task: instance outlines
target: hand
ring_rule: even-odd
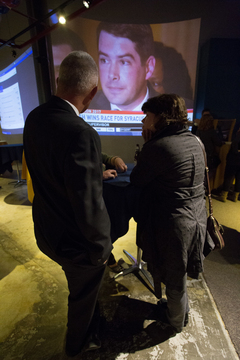
[[[105,180],[117,177],[117,171],[113,169],[111,169],[103,171],[103,180]]]
[[[151,130],[147,129],[142,131],[142,135],[145,141],[145,142],[149,141],[152,137],[153,132]]]
[[[127,166],[124,162],[120,157],[116,157],[114,160],[114,166],[118,172],[126,172],[127,170]]]

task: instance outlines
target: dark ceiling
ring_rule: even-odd
[[[203,8],[203,3],[208,4],[207,0],[186,0],[182,1],[178,0],[97,0],[93,1],[93,5],[88,10],[84,7],[81,0],[52,0],[40,2],[42,14],[39,12],[36,16],[36,10],[31,15],[30,7],[34,2],[30,0],[27,1],[21,0],[19,5],[14,7],[5,14],[1,14],[0,29],[0,38],[3,42],[12,39],[16,44],[21,46],[30,36],[28,29],[30,24],[34,24],[38,20],[44,19],[45,23],[48,16],[48,10],[55,10],[63,6],[66,16],[72,17],[76,15],[97,20],[102,20],[111,21],[122,23],[146,23],[156,23],[177,21],[201,17],[201,13]]]
[[[0,44],[13,38],[18,50],[18,55],[25,50],[21,48],[26,42],[36,41],[35,36],[44,30],[48,31],[51,25],[45,20],[48,15],[48,11],[64,6],[66,16],[74,17],[77,14],[79,18],[84,17],[96,20],[102,20],[123,23],[163,23],[201,18],[201,30],[199,44],[204,43],[208,38],[215,37],[239,37],[240,9],[240,0],[94,0],[93,7],[85,9],[81,0],[19,0],[21,4],[4,14],[0,14]],[[0,47],[1,54],[0,61],[0,69],[5,66],[4,61],[8,57],[12,50],[10,46]],[[30,25],[41,19],[44,19],[45,24],[35,29],[35,33],[32,31],[26,31]],[[32,18],[28,16],[32,13]],[[35,10],[31,10],[34,6]]]

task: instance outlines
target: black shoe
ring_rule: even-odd
[[[128,266],[122,258],[117,261],[119,262],[117,262],[113,265],[108,265],[110,271],[118,274],[119,273],[127,268],[128,268]]]
[[[97,350],[97,349],[101,348],[101,341],[99,336],[100,332],[100,328],[104,327],[105,318],[99,315],[101,314],[97,311],[92,321],[92,325],[90,330],[89,331],[90,334],[88,338],[85,346],[83,351],[85,352]]]
[[[73,357],[81,353],[82,351],[82,353],[99,349],[100,347],[101,349],[101,342],[98,336],[98,334],[94,333],[95,334],[91,334],[84,343],[84,344],[79,345],[72,341],[67,337],[66,340],[66,344],[65,351],[68,357]]]
[[[65,352],[68,357],[73,357],[79,354],[83,350],[85,343],[80,345],[73,342],[67,338],[66,341]]]
[[[185,315],[184,326],[185,328],[187,326],[189,319],[188,311]]]
[[[85,352],[90,351],[96,350],[100,348],[101,348],[101,342],[98,336],[98,334],[94,333],[96,334],[91,334],[91,335],[84,349]]]
[[[74,333],[71,334],[67,331],[65,343],[65,352],[68,357],[73,357],[85,351],[85,350],[89,345],[89,341],[91,337],[91,334],[88,332],[85,336],[85,337],[80,344],[79,339]]]
[[[76,335],[73,331],[71,334],[67,331],[66,340],[66,344],[65,351],[68,356],[73,357],[80,353],[86,352],[87,351],[99,349],[101,346],[101,342],[99,338],[100,328],[100,323],[104,321],[104,319],[100,315],[99,303],[97,302],[92,320],[88,330],[85,336],[80,345]]]

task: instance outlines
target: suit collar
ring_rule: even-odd
[[[49,102],[53,104],[59,108],[66,111],[70,112],[76,115],[76,113],[72,106],[68,102],[61,98],[57,96],[53,95],[50,99]]]

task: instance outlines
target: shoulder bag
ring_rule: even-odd
[[[198,137],[194,135],[198,141],[202,149],[204,157],[205,163],[205,168],[207,193],[209,205],[208,209],[209,213],[207,220],[207,232],[210,236],[215,246],[212,248],[206,249],[207,245],[206,243],[205,246],[205,256],[212,250],[221,250],[225,245],[225,243],[222,235],[223,235],[224,230],[222,226],[213,215],[213,211],[211,193],[209,178],[208,174],[209,170],[207,164],[207,159],[205,150],[204,146],[202,142]]]

